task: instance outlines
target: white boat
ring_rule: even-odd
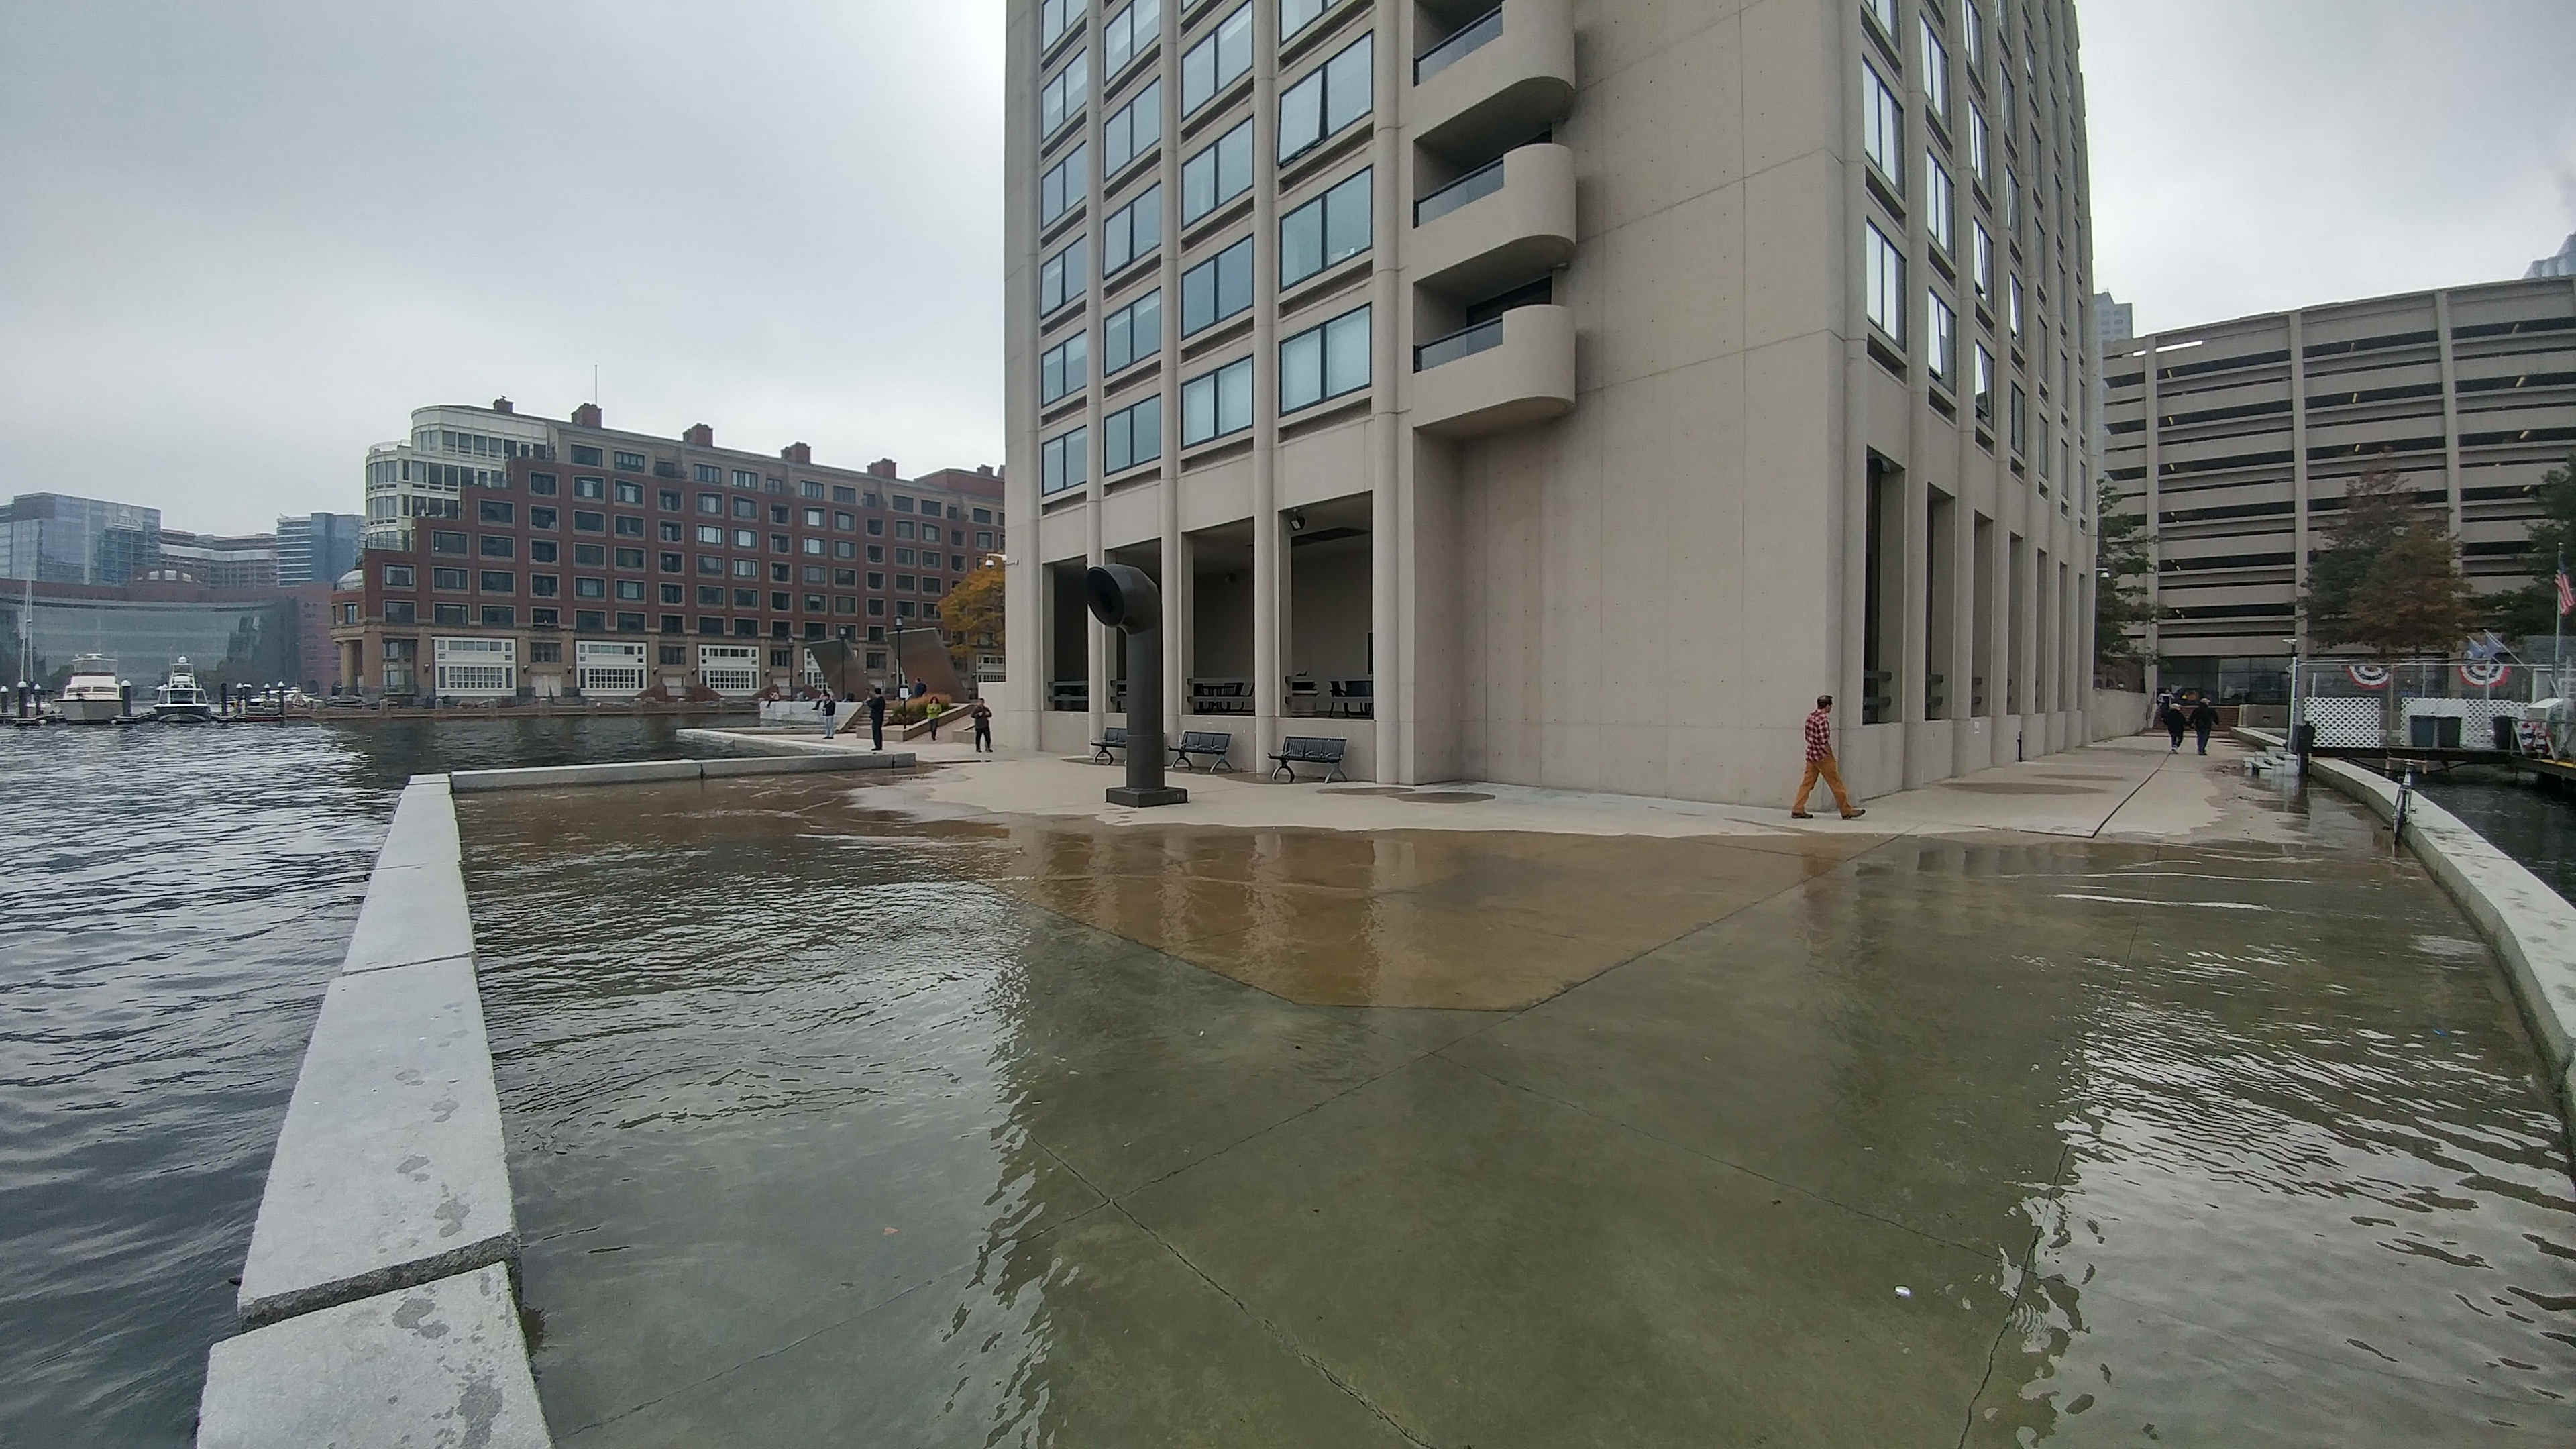
[[[186,658],[182,656],[175,663],[163,684],[157,688],[151,717],[158,723],[200,723],[212,721],[214,704],[198,684]]]
[[[64,723],[116,723],[125,713],[124,690],[117,677],[115,660],[101,654],[78,655],[73,661],[69,682],[57,701],[57,712]]]

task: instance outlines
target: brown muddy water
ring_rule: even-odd
[[[2338,800],[2311,801],[2298,846],[2187,849],[2050,840],[1760,836],[1695,841],[901,820],[868,788],[791,779],[474,797],[460,802],[549,1420],[567,1444],[1354,1445],[2568,1444],[2576,1432],[2576,1199],[2534,1057],[2485,948],[2436,888]]]

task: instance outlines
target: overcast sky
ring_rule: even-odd
[[[1000,460],[1000,0],[386,2],[378,0],[0,0],[0,400],[0,493],[59,491],[158,505],[172,526],[249,532],[283,512],[358,511],[363,449],[404,433],[412,406],[508,397],[555,417],[589,396],[594,362],[609,423],[665,435],[704,420],[723,444],[768,452],[797,439],[844,466],[891,454],[907,473]],[[2512,277],[2576,228],[2576,2],[2545,0],[2083,0],[2100,277],[2153,330],[2318,301]]]

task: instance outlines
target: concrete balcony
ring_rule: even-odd
[[[1495,10],[1458,30],[1415,60],[1415,89],[1410,108],[1416,141],[1438,152],[1462,156],[1489,155],[1498,148],[1526,139],[1566,118],[1575,98],[1575,45],[1570,0],[1507,0]]]
[[[1541,143],[1521,147],[1415,203],[1415,233],[1409,250],[1418,283],[1463,297],[1485,296],[1539,279],[1570,260],[1575,250],[1576,190],[1573,154],[1567,146]]]
[[[1445,437],[1469,437],[1512,429],[1564,415],[1574,408],[1576,393],[1575,327],[1569,307],[1537,304],[1513,309],[1502,316],[1416,347],[1411,421],[1418,432]]]

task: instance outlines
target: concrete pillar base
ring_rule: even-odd
[[[1167,786],[1148,789],[1131,789],[1123,786],[1110,788],[1106,793],[1108,803],[1131,807],[1140,808],[1186,803],[1189,797],[1186,789]]]

